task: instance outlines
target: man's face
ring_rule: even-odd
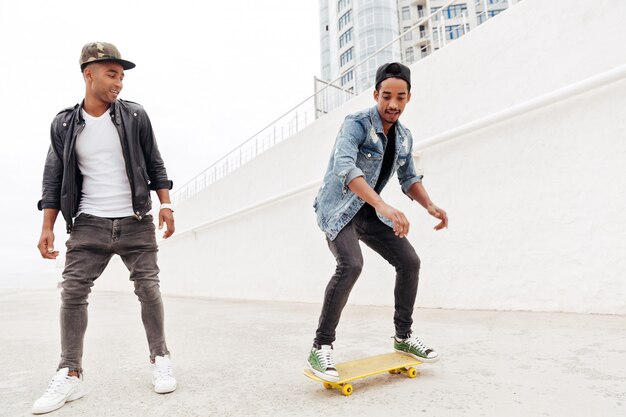
[[[396,122],[399,118],[409,100],[411,95],[409,91],[406,81],[398,78],[387,78],[380,83],[379,89],[374,91],[374,98],[377,102],[377,108],[384,125],[388,126]]]
[[[115,102],[123,87],[124,71],[122,66],[118,63],[105,61],[91,64],[86,68],[84,73],[87,83],[87,93],[95,99],[104,103],[111,103]]]

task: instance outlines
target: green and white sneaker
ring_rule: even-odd
[[[332,355],[333,351],[332,345],[322,345],[318,350],[314,345],[312,348],[307,363],[313,373],[322,380],[330,382],[336,382],[339,380],[339,376],[335,366],[334,360]]]
[[[435,350],[426,346],[416,335],[410,334],[408,338],[404,339],[399,339],[394,336],[394,349],[398,352],[407,354],[423,362],[436,362],[439,358],[439,356]]]

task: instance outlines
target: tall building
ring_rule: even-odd
[[[359,63],[369,56],[382,46],[388,43],[398,36],[399,30],[397,12],[397,0],[320,0],[321,24],[321,60],[322,80],[331,81],[341,75],[338,85],[345,90],[359,92],[368,87],[377,67],[386,62],[400,59],[400,44],[396,45],[378,54],[374,59],[355,67],[355,64]]]
[[[404,63],[410,64],[426,56],[478,26],[488,19],[495,16],[520,0],[459,0],[443,8],[450,0],[397,0],[400,33],[405,33],[400,40]],[[426,19],[430,14],[434,14],[431,19]]]
[[[332,101],[344,102],[347,96],[359,93],[372,86],[376,68],[385,62],[398,61],[410,64],[439,49],[520,0],[458,0],[446,6],[451,0],[320,0],[321,79],[316,80],[316,92],[324,88],[340,98],[326,94],[317,100],[318,115],[334,107]],[[387,47],[371,59],[364,62],[369,56],[390,43]],[[403,34],[399,41],[391,42]]]

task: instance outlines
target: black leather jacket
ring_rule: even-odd
[[[118,99],[111,105],[109,112],[119,134],[128,177],[131,188],[133,212],[139,220],[151,210],[150,190],[171,189],[174,183],[169,180],[154,137],[150,121],[143,107],[139,104]],[[75,149],[76,139],[86,124],[81,113],[82,103],[63,110],[56,115],[51,126],[51,143],[46,159],[43,177],[42,198],[38,203],[38,210],[49,208],[60,209],[67,224],[67,232],[70,233],[73,225],[73,219],[77,213],[81,195],[82,175],[77,165]]]

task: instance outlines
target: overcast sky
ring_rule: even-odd
[[[36,210],[36,202],[40,198],[41,176],[48,146],[50,122],[59,110],[78,102],[84,97],[84,85],[78,64],[82,44],[97,40],[115,43],[124,58],[136,62],[137,68],[127,71],[121,97],[142,104],[151,118],[160,149],[170,176],[179,186],[312,93],[314,76],[319,74],[318,0],[268,0],[210,1],[113,0],[105,2],[26,0],[16,1],[0,0],[0,49],[2,56],[0,67],[0,117],[1,127],[0,177],[5,185],[1,209],[5,213],[0,242],[0,286],[37,286],[38,274],[57,275],[62,265],[41,259],[36,248],[41,226],[42,213]],[[60,217],[56,227],[57,249],[64,249],[64,223]]]

